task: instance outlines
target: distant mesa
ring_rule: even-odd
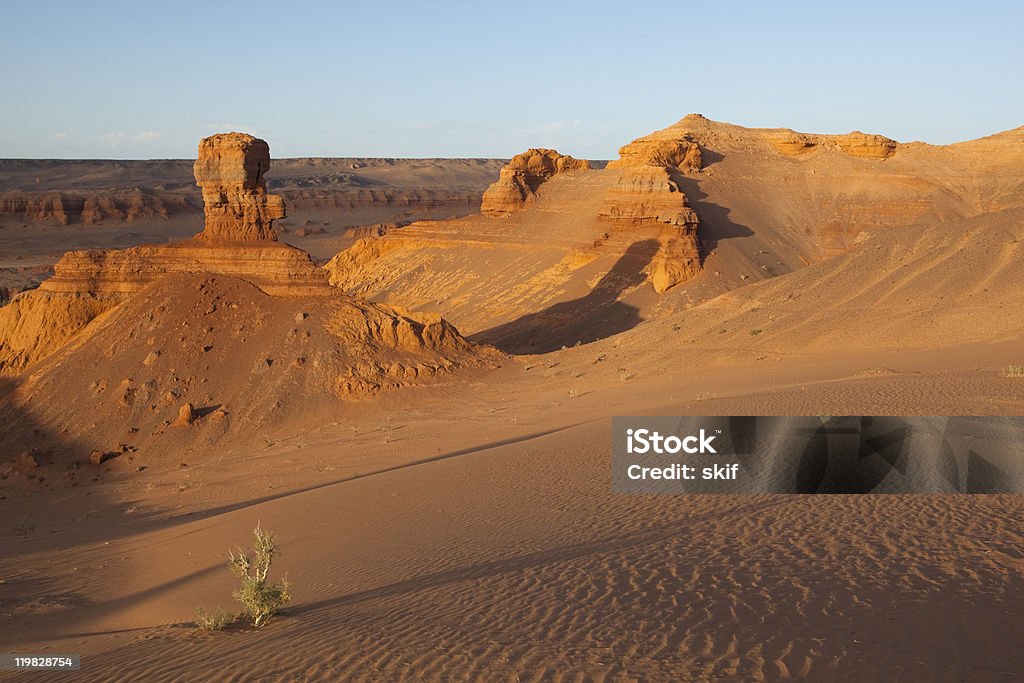
[[[508,164],[501,169],[499,179],[485,191],[482,199],[481,210],[483,214],[495,216],[507,216],[523,208],[526,203],[534,198],[542,184],[557,174],[585,171],[591,168],[589,162],[561,154],[555,150],[542,148],[532,148],[513,157]]]
[[[131,222],[167,218],[170,213],[186,209],[188,204],[186,197],[136,187],[129,189],[98,192],[85,195],[56,191],[40,193],[21,191],[11,191],[0,193],[0,216],[17,216],[27,222],[64,226],[76,223],[95,225],[109,220]]]

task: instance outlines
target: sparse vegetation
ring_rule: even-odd
[[[749,332],[751,336],[756,336],[762,333],[762,329],[753,329]]]
[[[1024,378],[1024,365],[1008,365],[1003,370],[1001,374],[1002,377],[1011,378]]]
[[[202,607],[198,607],[195,612],[195,623],[198,630],[206,632],[210,632],[224,630],[236,622],[238,616],[220,607],[210,611]]]
[[[261,628],[290,601],[289,584],[286,577],[277,582],[269,582],[268,575],[274,558],[279,554],[278,544],[275,534],[264,531],[258,524],[254,531],[254,540],[251,553],[239,549],[237,555],[231,551],[229,563],[232,570],[242,581],[242,586],[233,593],[233,597],[242,603],[245,615],[251,619],[255,628]]]
[[[27,539],[29,535],[35,531],[35,523],[31,522],[26,516],[21,516],[14,527],[14,531],[24,539]]]

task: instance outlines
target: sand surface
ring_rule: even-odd
[[[743,414],[758,406],[770,414],[803,413],[808,408],[937,412],[1024,412],[1020,388],[994,370],[1020,347],[1002,343],[970,359],[981,366],[936,376],[928,371],[966,360],[955,353],[869,356],[889,369],[878,373],[854,356],[847,367],[825,357],[784,364],[785,388],[740,367],[732,375],[693,373],[695,387],[712,374],[726,396],[696,400],[683,377],[657,380],[572,377],[591,364],[589,349],[568,349],[540,390],[517,361],[458,385],[417,390],[416,396],[393,397],[342,424],[314,424],[232,453],[192,453],[184,464],[114,472],[92,485],[59,493],[25,492],[0,501],[5,520],[28,512],[37,529],[26,538],[3,538],[3,649],[79,652],[95,680],[263,679],[595,680],[783,680],[998,680],[1017,671],[1023,654],[1017,628],[1024,603],[1020,496],[623,496],[610,494],[609,414]],[[189,622],[195,605],[227,605],[232,583],[224,553],[259,521],[284,539],[280,566],[294,583],[295,605],[264,630],[198,636]],[[957,396],[991,395],[991,403],[964,406]],[[820,378],[824,361],[838,376]]]

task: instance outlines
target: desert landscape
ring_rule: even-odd
[[[949,146],[898,142],[879,134],[824,135],[736,126],[694,114],[623,145],[616,160],[586,160],[536,147],[505,160],[273,159],[266,141],[237,131],[203,138],[194,161],[0,161],[0,240],[8,301],[0,310],[0,548],[0,652],[80,653],[80,671],[46,673],[47,680],[632,680],[1004,681],[1024,676],[1024,509],[1019,487],[984,495],[626,495],[611,493],[609,424],[615,415],[1022,415],[1024,406],[1024,127]],[[195,608],[236,610],[227,549],[245,545],[258,524],[281,540],[273,575],[288,573],[292,601],[264,627],[197,631]]]

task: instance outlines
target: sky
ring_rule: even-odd
[[[787,127],[807,132],[838,133],[860,130],[939,144],[971,139],[1024,125],[1024,3],[1013,1],[852,2],[628,1],[602,2],[456,1],[216,2],[139,2],[0,0],[0,58],[5,66],[0,107],[0,158],[190,158],[202,136],[236,129],[267,139],[275,157],[316,156],[430,157],[509,157],[530,147],[552,147],[581,158],[612,159],[621,145],[695,112],[716,120],[754,127]]]

